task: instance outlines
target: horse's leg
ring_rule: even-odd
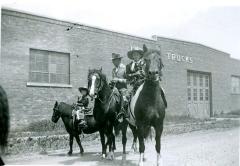
[[[69,134],[69,143],[70,149],[68,153],[68,155],[71,155],[73,150],[72,151],[73,139],[73,135],[71,134]]]
[[[101,130],[98,132],[100,133],[100,137],[102,146],[102,157],[105,158],[106,156],[106,151],[105,138],[104,132],[105,131]]]
[[[5,165],[5,164],[0,156],[0,165]]]
[[[113,160],[114,158],[114,151],[113,142],[115,139],[115,137],[113,133],[113,127],[110,123],[107,127],[106,133],[107,135],[108,140],[109,144],[108,142],[109,148],[109,152],[107,156],[107,159]]]
[[[132,131],[133,135],[133,140],[131,149],[135,152],[137,152],[137,131],[136,127],[132,125],[129,123],[129,126]]]
[[[123,154],[126,154],[126,149],[127,137],[126,137],[128,122],[126,121],[122,122],[124,123],[121,130],[122,130],[122,140],[123,150]]]
[[[155,146],[157,153],[157,166],[163,165],[162,160],[160,153],[161,147],[161,136],[163,129],[163,123],[156,125],[155,128],[156,137],[155,135],[156,144]]]
[[[81,144],[81,139],[80,141],[79,135],[76,135],[75,137],[76,141],[78,144],[80,149],[80,153],[83,154],[84,152],[84,150]]]
[[[116,150],[115,137],[113,134],[113,141],[112,139],[113,143],[113,150]]]
[[[140,156],[139,160],[139,164],[137,165],[142,166],[143,166],[144,158],[145,145],[144,144],[144,127],[142,126],[138,126],[137,133],[138,133],[139,147]]]

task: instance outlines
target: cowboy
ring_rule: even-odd
[[[132,60],[133,61],[126,66],[126,70],[127,80],[129,84],[133,87],[132,94],[133,95],[134,95],[140,85],[144,82],[145,76],[145,70],[144,72],[145,65],[145,61],[142,59],[143,55],[143,51],[141,48],[137,47],[132,47],[130,51],[127,54],[128,58]]]
[[[126,67],[125,65],[121,63],[122,56],[119,55],[121,54],[112,53],[112,62],[114,65],[114,67],[112,71],[112,80],[111,82],[115,84],[115,86],[118,90],[125,89],[127,88],[126,81]]]
[[[125,65],[121,63],[122,58],[123,58],[120,54],[112,53],[112,57],[111,59],[114,66],[113,70],[112,71],[112,80],[110,84],[111,87],[113,88],[113,87],[117,88],[120,93],[123,97],[124,102],[126,105],[127,108],[128,100],[128,93],[126,81],[126,67]],[[124,112],[125,118],[127,118],[127,114],[125,113]]]

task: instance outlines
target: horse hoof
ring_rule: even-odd
[[[114,160],[114,153],[113,152],[109,152],[107,156],[107,159],[110,160]]]
[[[138,165],[139,166],[143,166],[143,162],[139,162]]]
[[[106,154],[102,154],[102,158],[105,159],[106,158]]]
[[[84,152],[84,150],[81,150],[80,152],[81,156]]]
[[[67,153],[70,157],[72,155],[72,151],[70,151]]]

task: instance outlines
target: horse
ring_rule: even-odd
[[[9,130],[9,120],[10,116],[9,115],[9,108],[8,101],[6,93],[2,87],[0,85],[0,147],[3,152],[6,145],[7,145],[7,141]],[[4,163],[0,155],[0,165],[4,165]]]
[[[160,153],[161,145],[161,137],[163,129],[163,123],[165,116],[165,112],[166,106],[165,99],[163,99],[163,94],[159,79],[161,70],[163,66],[160,58],[161,54],[159,50],[152,49],[148,49],[144,44],[143,47],[143,52],[144,50],[143,58],[146,63],[145,69],[146,77],[144,82],[137,90],[130,103],[131,110],[134,114],[136,122],[138,136],[139,144],[139,153],[140,151],[139,166],[143,166],[144,159],[144,155],[145,147],[144,140],[148,137],[152,126],[155,131],[155,140],[156,142],[155,147],[157,154],[157,165],[159,166],[162,161]]]
[[[52,122],[57,123],[61,116],[61,118],[64,124],[65,128],[69,135],[69,143],[70,149],[68,153],[68,155],[71,155],[73,151],[72,148],[73,143],[73,139],[75,138],[78,145],[80,149],[80,154],[83,154],[84,150],[81,144],[80,138],[79,136],[81,133],[81,131],[77,130],[74,126],[72,112],[72,106],[63,102],[58,103],[56,100],[53,110],[52,119],[51,117]]]
[[[106,75],[102,73],[102,69],[89,69],[88,76],[88,84],[89,94],[90,96],[95,98],[95,103],[93,111],[93,115],[95,119],[99,124],[101,126],[102,130],[100,130],[101,142],[105,142],[104,137],[104,135],[106,135],[108,140],[109,150],[108,158],[114,159],[114,151],[113,144],[115,141],[115,136],[113,133],[113,128],[118,128],[116,127],[120,124],[117,118],[120,114],[122,111],[124,102],[122,97],[119,92],[116,88],[112,89],[111,88],[107,81],[107,79]],[[123,151],[125,151],[126,139],[127,138],[122,138],[124,147]],[[102,147],[104,151],[105,153],[106,151],[106,147]],[[103,143],[101,144],[104,145]]]

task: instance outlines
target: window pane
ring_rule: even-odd
[[[209,85],[209,77],[207,76],[205,76],[205,87],[208,87]]]
[[[196,86],[197,84],[197,77],[195,73],[193,75],[193,85]]]
[[[197,101],[197,89],[193,89],[193,95],[194,101]]]
[[[205,89],[205,100],[208,101],[209,99],[209,90],[207,89]]]
[[[203,75],[200,75],[199,78],[199,84],[201,88],[203,85]]]
[[[203,89],[200,89],[200,101],[203,101]]]
[[[189,72],[187,74],[187,82],[188,86],[191,86],[191,76]]]
[[[188,96],[188,101],[191,101],[191,88],[188,88],[188,94],[187,92]]]

